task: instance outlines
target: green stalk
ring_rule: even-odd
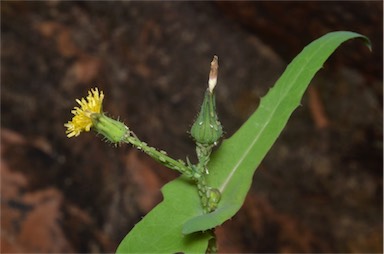
[[[134,135],[132,131],[130,134],[131,135],[127,135],[123,138],[122,142],[129,143],[136,147],[137,149],[141,150],[154,159],[165,166],[169,168],[177,171],[183,174],[192,179],[196,179],[200,175],[196,173],[198,172],[194,172],[191,168],[186,165],[184,161],[180,160],[176,160],[168,156],[166,152],[160,150],[160,151],[153,147],[148,146],[148,144],[138,139],[136,135]]]

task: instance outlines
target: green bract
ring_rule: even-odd
[[[209,145],[213,144],[219,140],[223,132],[221,124],[218,119],[216,111],[216,106],[214,93],[207,89],[205,93],[204,99],[199,113],[197,118],[191,128],[190,133],[197,143]]]
[[[91,116],[92,123],[95,130],[97,132],[102,135],[109,141],[112,143],[117,143],[122,142],[124,138],[129,131],[129,129],[122,123],[106,116],[102,113],[92,113]]]

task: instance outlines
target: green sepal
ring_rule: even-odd
[[[211,145],[218,141],[221,137],[223,132],[221,123],[219,122],[218,117],[216,112],[216,108],[215,97],[213,92],[211,93],[208,88],[205,93],[204,99],[199,113],[197,118],[192,126],[190,131],[191,135],[197,143]]]
[[[207,193],[208,197],[208,203],[207,201],[208,209],[209,211],[213,211],[216,210],[217,207],[221,198],[221,194],[219,190],[215,188],[210,188]]]
[[[91,116],[93,127],[95,131],[102,135],[109,141],[112,143],[119,143],[123,141],[125,136],[129,131],[128,127],[126,127],[123,123],[108,117],[105,115],[101,113],[93,113]]]

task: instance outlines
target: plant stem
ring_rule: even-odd
[[[212,236],[213,237],[209,240],[208,245],[206,252],[206,254],[216,254],[218,251],[217,244],[216,240],[215,229],[212,229],[209,231]]]
[[[148,144],[139,140],[137,136],[131,131],[130,131],[129,135],[126,135],[123,140],[123,142],[132,144],[134,146],[138,149],[141,150],[147,154],[160,163],[171,169],[175,170],[185,175],[190,178],[195,179],[200,176],[199,175],[199,174],[186,165],[184,161],[180,160],[176,160],[168,156],[166,152],[161,150],[160,151],[156,149],[153,147],[148,146]]]
[[[205,176],[210,173],[209,172],[207,167],[208,161],[209,163],[210,156],[212,149],[212,145],[203,145],[199,143],[196,143],[196,151],[198,160],[198,164],[195,167],[197,172],[198,172],[202,175],[196,180],[197,182],[198,194],[199,194],[203,209],[205,213],[207,213],[211,212],[208,205],[209,201],[209,188],[206,182]]]

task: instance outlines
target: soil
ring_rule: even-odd
[[[131,228],[162,199],[160,189],[164,184],[178,176],[130,146],[112,146],[89,132],[68,140],[63,124],[71,119],[71,110],[75,105],[75,99],[85,96],[89,89],[97,86],[105,92],[104,109],[109,115],[120,118],[143,140],[177,158],[194,157],[194,145],[188,133],[198,110],[207,84],[210,62],[214,54],[219,56],[219,81],[216,98],[220,119],[225,129],[224,139],[230,137],[257,107],[260,99],[276,81],[292,58],[306,45],[326,32],[337,30],[352,30],[368,36],[372,41],[374,51],[370,52],[357,40],[350,41],[336,51],[313,81],[299,108],[295,111],[282,134],[254,175],[254,182],[244,205],[235,217],[217,228],[219,253],[260,252],[308,252],[379,253],[383,251],[383,125],[382,62],[383,14],[381,2],[315,2],[311,3],[249,2],[134,2],[1,1],[1,252],[63,252],[114,252],[118,244]]]

